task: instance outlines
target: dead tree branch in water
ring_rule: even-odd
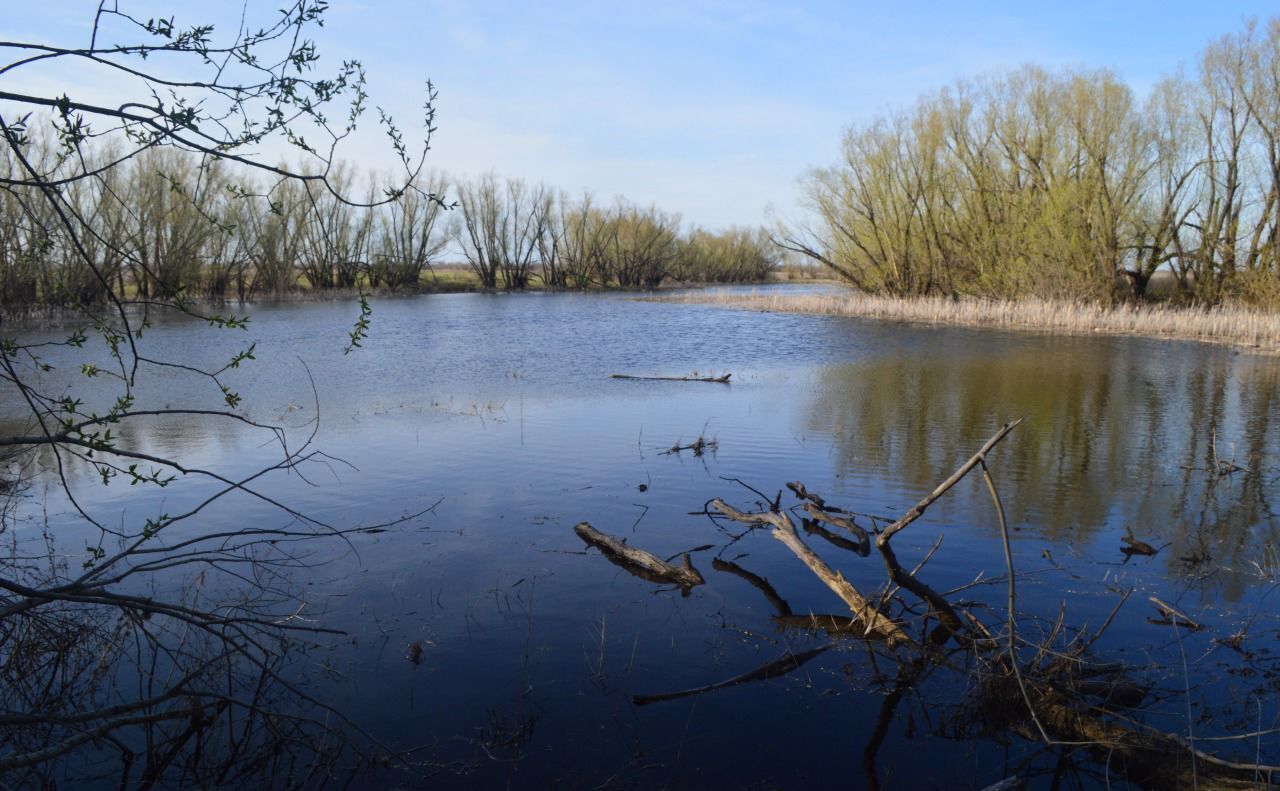
[[[586,543],[599,549],[607,558],[634,575],[652,581],[674,584],[681,588],[683,595],[688,595],[691,588],[705,583],[704,577],[692,566],[688,552],[682,555],[682,565],[675,566],[642,549],[626,545],[625,539],[619,539],[601,532],[585,521],[574,526],[575,533]]]
[[[680,691],[648,695],[635,695],[632,699],[634,704],[638,706],[699,695],[742,684],[779,677],[794,671],[812,659],[833,647],[835,643],[828,643],[819,647],[796,653],[789,650],[781,657],[753,670],[723,681],[712,684]]]
[[[662,376],[647,376],[620,374],[610,374],[611,379],[627,380],[701,382],[728,384],[732,375],[730,372],[717,377],[692,375],[680,377]]]
[[[1099,661],[1092,652],[1130,594],[1126,591],[1098,629],[1072,631],[1066,624],[1066,605],[1037,643],[1022,637],[1014,563],[1007,517],[987,456],[1019,423],[1015,421],[1000,428],[972,457],[875,539],[887,576],[882,593],[868,596],[808,547],[777,500],[765,497],[759,512],[745,512],[714,498],[706,509],[739,523],[765,527],[850,609],[851,617],[796,614],[771,582],[733,562],[716,558],[712,568],[739,577],[761,593],[776,613],[769,618],[780,628],[825,632],[828,639],[855,637],[889,649],[872,655],[896,663],[899,671],[881,707],[876,729],[862,756],[870,787],[879,787],[874,760],[899,704],[933,670],[965,673],[972,699],[951,727],[976,728],[980,734],[1013,733],[1045,745],[1086,752],[1111,771],[1145,787],[1255,788],[1280,775],[1280,768],[1263,763],[1260,754],[1252,761],[1235,761],[1207,753],[1189,739],[1144,725],[1137,717],[1153,686],[1139,672],[1121,663]],[[995,512],[1006,573],[1007,592],[1002,622],[986,623],[967,606],[940,593],[921,579],[922,562],[908,572],[895,555],[891,539],[918,519],[928,507],[976,468],[980,471]],[[789,652],[781,659],[726,681],[682,691],[635,697],[637,705],[708,693],[736,684],[763,681],[794,668],[800,655]],[[787,485],[802,501],[805,514],[842,527],[848,513],[796,482]],[[1202,628],[1186,614],[1152,596],[1168,625],[1188,629]],[[923,614],[893,593],[900,590],[912,594],[927,606]],[[827,642],[813,651],[824,652],[832,645]]]

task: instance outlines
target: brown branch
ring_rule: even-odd
[[[938,499],[962,479],[985,458],[986,454],[1008,434],[1023,421],[1019,418],[1003,426],[966,462],[902,517],[889,526],[877,539],[877,546],[885,546],[899,532],[904,529],[917,519]]]
[[[868,532],[851,519],[831,513],[821,505],[811,501],[804,504],[804,510],[812,519],[845,529],[857,538],[856,547],[852,550],[864,557],[868,556],[870,551],[870,540]]]
[[[586,543],[597,548],[608,558],[632,573],[650,580],[675,584],[681,587],[687,595],[689,589],[705,583],[704,577],[691,565],[688,553],[683,554],[683,566],[674,566],[644,550],[628,546],[625,541],[602,533],[585,521],[574,526],[575,533]]]
[[[750,524],[768,524],[772,526],[771,534],[790,549],[830,589],[845,602],[855,617],[863,622],[867,634],[875,634],[890,644],[913,644],[914,642],[897,623],[883,614],[838,572],[833,570],[800,539],[792,522],[783,512],[744,513],[717,498],[711,501],[711,506],[732,520]]]

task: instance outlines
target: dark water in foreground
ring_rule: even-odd
[[[1067,338],[734,311],[579,295],[450,295],[375,302],[373,333],[360,352],[341,354],[356,308],[350,303],[257,307],[244,334],[163,323],[144,336],[152,356],[200,364],[223,360],[251,338],[258,360],[231,374],[249,416],[304,433],[319,406],[318,447],[342,460],[272,482],[271,495],[331,525],[377,524],[438,503],[428,515],[317,554],[317,567],[295,582],[308,590],[306,615],[349,634],[307,655],[308,688],[384,741],[438,767],[433,787],[787,787],[982,788],[1016,772],[1038,786],[1102,785],[1110,775],[1089,755],[1043,749],[1015,734],[986,732],[973,718],[974,684],[965,674],[934,673],[884,712],[895,667],[858,640],[846,640],[789,675],[672,701],[636,707],[630,697],[712,684],[829,640],[825,634],[777,628],[771,603],[740,578],[711,568],[717,556],[767,578],[795,614],[848,612],[778,541],[697,515],[714,496],[749,510],[761,499],[733,478],[771,496],[796,479],[831,502],[865,514],[899,516],[981,445],[1004,421],[1025,420],[989,459],[1011,524],[1020,608],[1042,635],[1062,611],[1067,628],[1101,624],[1125,589],[1135,591],[1094,650],[1147,669],[1159,688],[1145,721],[1187,735],[1189,698],[1198,737],[1273,728],[1280,714],[1270,675],[1280,626],[1272,593],[1277,581],[1277,382],[1280,360],[1211,346],[1122,338]],[[894,542],[909,567],[942,541],[920,576],[940,592],[979,582],[954,596],[995,627],[1005,615],[1004,559],[991,500],[977,477],[965,481]],[[241,476],[273,460],[259,436],[191,420],[132,429],[125,437],[147,451]],[[708,582],[688,594],[630,576],[581,543],[571,528],[581,520],[663,557],[706,545],[691,558]],[[149,494],[119,481],[105,488],[87,476],[73,482],[93,511],[118,524],[176,510],[201,492],[180,482]],[[154,372],[141,404],[218,404],[217,390],[172,373]],[[806,535],[806,542],[865,593],[882,588],[884,567]],[[221,525],[286,523],[281,513],[242,497],[216,506],[208,518]],[[1193,634],[1150,623],[1152,594],[1198,616],[1207,629]],[[732,384],[610,380],[610,373],[681,375],[732,372]],[[60,498],[48,495],[49,523],[65,536],[75,523]],[[1127,529],[1160,552],[1126,561],[1119,548]],[[1280,758],[1275,734],[1244,743],[1245,757]],[[662,451],[701,436],[717,444],[703,456]],[[1205,473],[1215,451],[1243,469],[1226,478]],[[1214,642],[1249,624],[1244,653]],[[35,531],[35,506],[17,529]]]

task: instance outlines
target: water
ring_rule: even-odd
[[[1265,690],[1278,626],[1269,597],[1277,578],[1274,492],[1277,359],[1213,346],[1124,338],[1066,338],[643,302],[616,295],[437,295],[375,301],[372,333],[360,351],[342,354],[357,308],[349,302],[253,307],[248,331],[215,330],[166,319],[143,335],[149,357],[215,367],[251,342],[256,359],[225,375],[247,416],[303,440],[318,413],[317,447],[334,456],[264,483],[270,496],[332,526],[373,525],[435,507],[401,525],[315,550],[314,567],[290,578],[307,596],[306,616],[348,634],[322,643],[298,669],[309,690],[395,749],[412,749],[439,787],[792,787],[981,788],[1016,772],[1047,788],[1063,759],[1015,734],[986,732],[973,721],[974,683],[965,673],[930,672],[899,701],[892,694],[896,666],[858,640],[845,641],[786,676],[662,703],[635,707],[630,696],[709,685],[827,641],[825,634],[777,628],[772,605],[741,578],[711,568],[715,556],[767,578],[795,614],[848,611],[786,548],[766,535],[699,514],[714,496],[748,510],[796,480],[834,503],[867,515],[901,516],[1011,418],[1025,421],[989,458],[1009,522],[1025,627],[1044,636],[1062,611],[1067,630],[1103,623],[1125,589],[1135,591],[1095,648],[1105,657],[1147,667],[1163,693],[1149,708],[1152,725],[1185,734],[1188,683],[1195,706],[1218,716],[1196,726],[1200,736],[1271,727],[1280,712]],[[980,477],[970,476],[893,542],[908,567],[938,546],[919,576],[999,629],[1006,613],[1005,563],[994,508]],[[239,479],[279,456],[260,433],[206,420],[163,418],[118,429],[131,446]],[[83,506],[107,524],[132,524],[197,503],[209,487],[185,478],[161,490],[102,483],[83,469],[70,477]],[[708,582],[688,594],[633,577],[583,545],[571,528],[581,520],[663,557],[705,546],[691,558]],[[221,406],[219,388],[180,370],[144,368],[138,407]],[[14,530],[32,536],[47,522],[69,551],[82,554],[79,521],[55,491],[35,488]],[[286,525],[290,517],[251,497],[229,497],[211,507],[200,526]],[[807,543],[865,593],[879,592],[886,575],[877,557],[860,558],[801,532]],[[1149,623],[1152,595],[1197,615],[1207,628],[1195,634]],[[91,344],[73,358],[51,353],[50,387],[78,381],[78,361],[110,362]],[[610,380],[611,373],[679,376],[732,372],[732,384]],[[1075,783],[1102,784],[1110,774],[1081,753]],[[1128,530],[1160,552],[1126,560],[1119,547]],[[22,431],[21,404],[5,393],[4,432]],[[1216,450],[1242,470],[1222,478],[1205,472]],[[85,401],[106,407],[115,393],[101,376]],[[700,437],[716,442],[706,454],[663,452]],[[1243,654],[1215,643],[1249,624]],[[1269,735],[1259,746],[1273,760],[1280,745]]]

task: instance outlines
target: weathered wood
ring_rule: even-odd
[[[711,506],[729,518],[739,522],[768,524],[772,526],[771,535],[786,546],[830,589],[845,602],[855,617],[864,622],[866,634],[875,634],[890,644],[912,644],[913,642],[900,625],[884,615],[838,572],[834,571],[803,542],[790,519],[782,512],[745,513],[717,498],[711,501]]]
[[[613,374],[609,377],[613,379],[630,380],[671,381],[703,382],[718,383],[729,383],[732,375],[730,372],[718,377],[700,377],[694,376],[678,377],[656,376],[643,376],[620,374]]]
[[[823,539],[832,545],[844,550],[852,552],[861,556],[865,556],[859,543],[837,534],[821,526],[817,521],[805,518],[801,520],[801,529],[808,535],[815,535]]]
[[[796,653],[789,650],[781,657],[751,671],[717,683],[679,691],[652,695],[635,695],[632,700],[635,705],[640,706],[697,695],[741,684],[783,676],[793,671],[835,645],[830,643],[819,647]]]
[[[833,508],[829,509],[823,498],[815,493],[808,491],[806,486],[801,481],[794,481],[785,483],[787,488],[791,490],[798,499],[809,501],[821,509],[832,510],[838,510]]]
[[[653,581],[675,584],[686,590],[705,583],[704,577],[692,566],[688,553],[682,555],[682,565],[675,566],[642,549],[628,546],[625,541],[601,532],[585,521],[574,526],[575,533],[589,545],[597,548],[609,559],[635,575]]]
[[[1004,425],[966,462],[902,517],[889,526],[877,539],[878,546],[884,546],[899,532],[904,529],[921,516],[928,507],[968,474],[971,470],[985,459],[985,455],[1009,433],[1022,422],[1020,418]]]
[[[853,535],[857,540],[856,548],[852,549],[859,555],[865,557],[869,555],[870,549],[870,537],[866,530],[855,523],[852,519],[834,514],[813,502],[806,502],[803,509],[813,520],[826,523],[844,529]]]
[[[1172,625],[1197,631],[1202,630],[1203,626],[1179,610],[1153,595],[1148,598],[1161,613],[1164,619],[1147,619],[1150,623],[1161,625]]]

